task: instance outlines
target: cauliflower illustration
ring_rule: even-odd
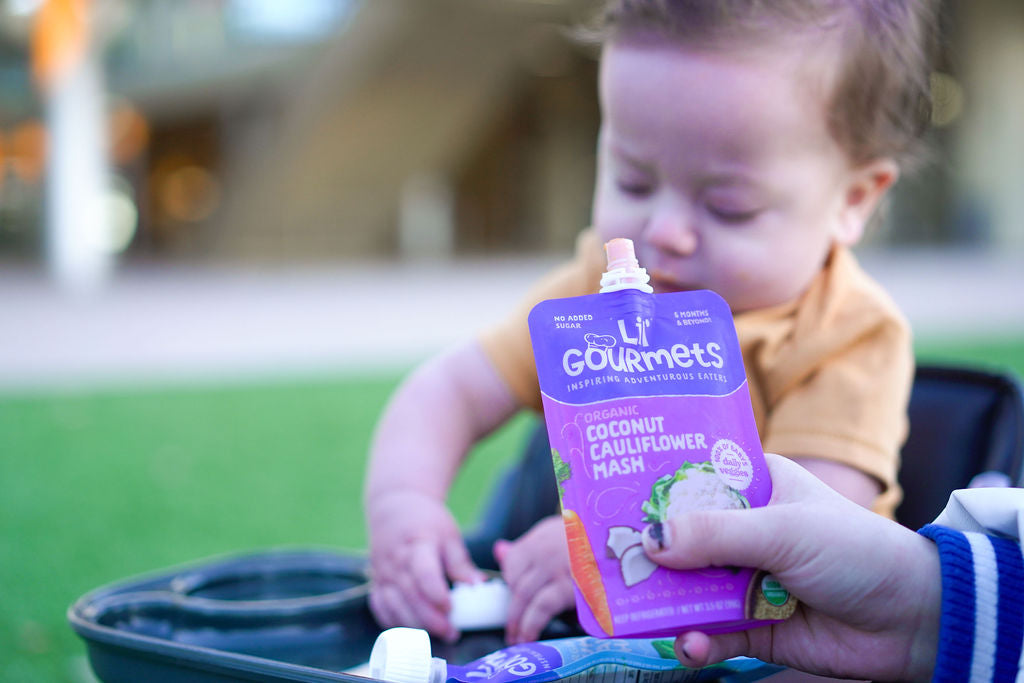
[[[675,473],[666,475],[655,481],[650,499],[643,503],[642,509],[645,514],[644,521],[649,523],[658,522],[691,510],[749,508],[749,503],[743,495],[726,484],[716,473],[710,462],[695,463],[685,462]]]

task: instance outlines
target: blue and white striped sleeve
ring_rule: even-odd
[[[918,532],[937,543],[942,571],[942,606],[938,652],[933,681],[965,682],[1016,681],[1022,668],[1022,643],[1024,639],[1024,559],[1019,541],[975,532],[961,532],[945,526],[930,523]]]

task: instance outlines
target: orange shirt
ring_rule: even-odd
[[[879,481],[883,489],[873,509],[891,518],[902,496],[897,483],[899,451],[907,432],[906,410],[913,376],[914,360],[909,325],[884,290],[861,269],[849,249],[834,248],[821,272],[799,298],[785,304],[735,315],[735,323],[746,370],[753,411],[764,450],[794,457],[805,456],[834,461],[858,469]],[[587,229],[578,237],[575,256],[537,283],[508,318],[482,334],[481,341],[486,353],[514,394],[525,405],[541,411],[540,393],[527,322],[528,311],[541,300],[597,293],[606,259],[596,235]]]

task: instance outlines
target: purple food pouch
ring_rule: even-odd
[[[579,620],[588,634],[601,637],[664,637],[692,628],[710,633],[741,630],[788,617],[796,602],[770,575],[748,568],[726,567],[676,571],[655,565],[642,550],[641,529],[693,509],[756,507],[766,505],[771,495],[771,482],[754,420],[740,348],[729,307],[715,292],[702,290],[653,295],[644,270],[637,265],[630,240],[614,240],[608,244],[609,268],[602,280],[602,294],[542,301],[529,313],[530,330],[570,554]]]

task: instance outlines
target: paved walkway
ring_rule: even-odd
[[[529,283],[555,262],[549,258],[508,258],[440,263],[345,265],[270,270],[194,267],[129,268],[120,272],[104,290],[89,296],[71,296],[56,289],[40,272],[7,268],[0,271],[0,392],[38,387],[83,387],[351,372],[403,366],[469,336],[506,312]],[[1024,254],[909,250],[862,253],[862,263],[885,285],[908,314],[918,337],[1024,335]]]

